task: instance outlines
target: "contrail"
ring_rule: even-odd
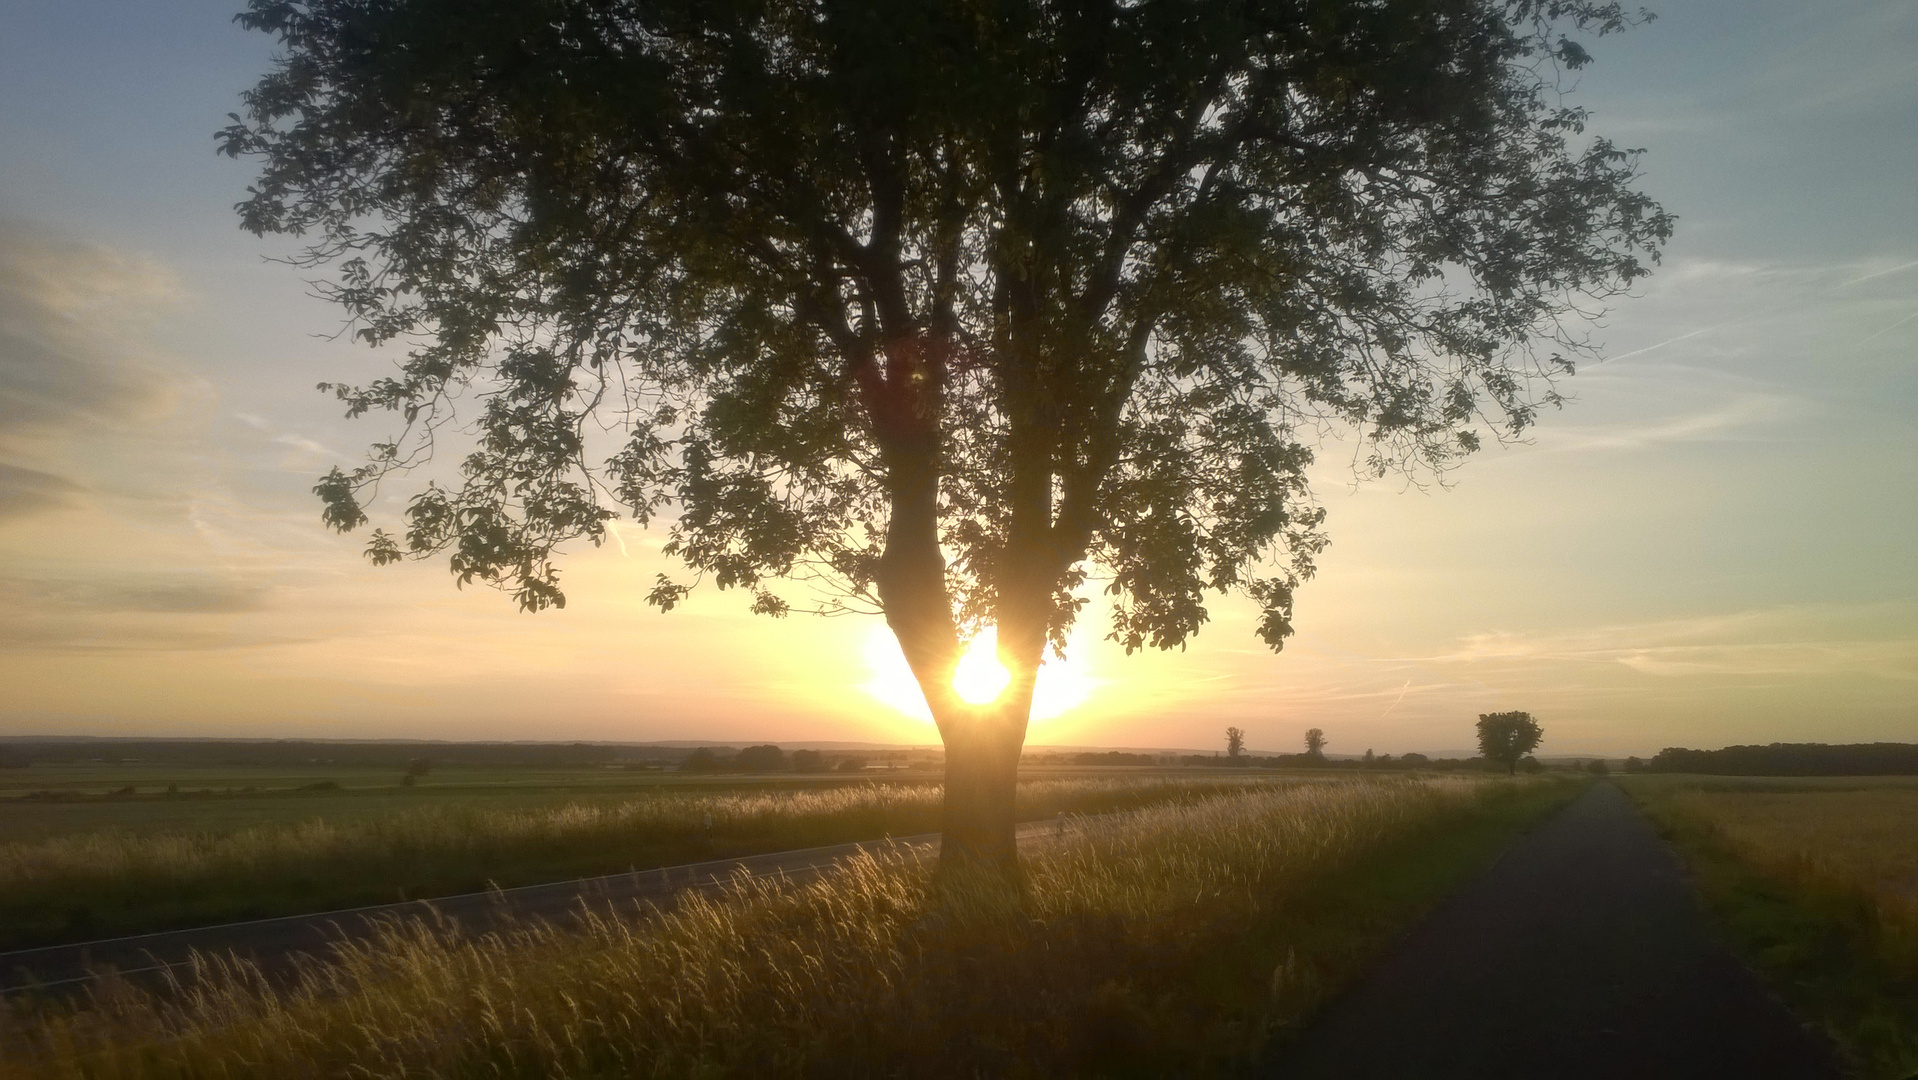
[[[1858,344],[1862,345],[1869,343],[1910,321],[1914,318],[1918,318],[1918,311],[1914,311],[1899,320],[1875,333]]]
[[[1918,259],[1888,269],[1867,274],[1844,283],[1839,287],[1848,287],[1862,282],[1908,270],[1918,266]]]
[[[1674,343],[1717,329],[1715,324],[1657,343],[1653,345],[1619,355],[1607,357],[1597,363],[1600,364],[1644,354]]]
[[[1412,680],[1409,676],[1400,693],[1391,706],[1381,715],[1380,720],[1389,717],[1390,713],[1395,710],[1397,706],[1402,700],[1408,690]]]

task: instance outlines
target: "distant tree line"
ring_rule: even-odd
[[[1890,743],[1847,744],[1795,743],[1775,743],[1767,745],[1735,745],[1716,750],[1698,750],[1673,747],[1664,749],[1644,765],[1644,771],[1720,775],[1809,776],[1918,775],[1918,744]]]
[[[779,746],[772,744],[760,744],[733,751],[704,747],[693,750],[679,766],[680,771],[691,773],[767,773],[790,772],[813,774],[832,772],[845,773],[863,773],[869,765],[867,756],[862,754],[831,754],[809,749],[796,750],[788,754]]]
[[[683,767],[697,755],[705,755],[691,771],[774,771],[825,772],[839,768],[849,756],[843,752],[800,750],[788,754],[776,746],[691,748],[600,743],[266,740],[76,738],[12,738],[0,740],[0,768],[23,768],[33,764],[104,762],[226,767],[296,767],[324,765],[356,769],[394,769],[411,778],[423,777],[440,766],[528,766]],[[867,755],[854,754],[863,769]]]
[[[676,761],[690,753],[688,749],[597,743],[382,741],[173,739],[110,738],[6,739],[0,750],[9,760],[21,763],[138,762],[176,765],[281,767],[323,764],[347,767],[405,770],[421,759],[439,765],[505,766],[510,765],[590,765],[623,763],[641,759]]]

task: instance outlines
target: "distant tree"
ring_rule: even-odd
[[[1245,741],[1243,730],[1235,726],[1229,726],[1226,730],[1227,757],[1236,763],[1242,755]]]
[[[766,744],[746,747],[736,754],[733,761],[735,767],[744,771],[757,772],[783,771],[787,767],[786,755],[777,745]]]
[[[1636,756],[1629,756],[1624,763],[1624,771],[1628,773],[1636,773],[1645,770],[1645,762],[1640,758]]]
[[[1316,759],[1324,759],[1324,748],[1329,744],[1322,729],[1314,727],[1305,732],[1304,740],[1307,755]]]
[[[1373,766],[1376,762],[1376,758],[1374,752],[1371,748],[1367,748],[1362,757],[1362,763],[1366,766]]]
[[[868,763],[864,757],[855,755],[847,757],[840,761],[837,767],[837,771],[843,773],[862,773],[866,770]]]
[[[1601,776],[1608,775],[1610,770],[1607,762],[1601,758],[1596,758],[1585,764],[1586,771],[1592,774]]]
[[[1069,760],[1071,764],[1083,766],[1139,766],[1156,764],[1155,759],[1151,755],[1116,751],[1105,752],[1081,752],[1071,755]]]
[[[410,349],[397,374],[360,386],[327,384],[351,416],[391,412],[364,465],[321,477],[322,520],[341,531],[365,525],[368,494],[469,432],[472,450],[407,502],[400,536],[376,528],[366,550],[376,564],[447,554],[456,581],[502,587],[529,611],[563,604],[555,553],[568,541],[602,542],[617,511],[670,522],[664,552],[768,616],[793,611],[780,579],[821,587],[803,609],[883,612],[946,743],[943,863],[1013,868],[1017,768],[1040,661],[1063,644],[1096,572],[1113,598],[1111,635],[1128,650],[1182,647],[1209,618],[1209,593],[1238,591],[1259,605],[1256,634],[1275,649],[1292,633],[1293,595],[1325,541],[1306,477],[1322,430],[1350,432],[1368,475],[1444,471],[1489,439],[1520,435],[1588,347],[1577,323],[1647,272],[1671,220],[1637,189],[1633,155],[1585,132],[1558,79],[1591,59],[1575,38],[1618,31],[1634,18],[1612,0],[1435,0],[1413,3],[1068,3],[1063,0],[656,3],[628,0],[251,0],[239,23],[278,37],[278,66],[251,91],[220,146],[261,166],[239,215],[247,229],[308,237],[302,266],[338,268],[324,286],[364,341]],[[989,625],[1012,681],[992,702],[968,701],[953,682],[969,636]],[[670,610],[692,585],[661,576],[648,600]]]
[[[1481,755],[1490,764],[1507,769],[1509,775],[1515,773],[1521,759],[1537,747],[1542,738],[1542,728],[1529,713],[1515,711],[1480,715],[1477,726],[1478,739]]]
[[[679,771],[691,773],[710,773],[722,771],[726,766],[710,748],[702,747],[694,750],[680,766]]]
[[[1419,768],[1429,766],[1431,762],[1428,756],[1414,752],[1409,752],[1399,756],[1399,763],[1402,767],[1411,768]]]
[[[429,758],[420,757],[409,760],[404,771],[404,775],[415,778],[424,777],[432,772],[433,764]]]
[[[823,754],[817,751],[808,749],[800,749],[791,753],[791,762],[794,770],[801,773],[818,773],[827,771],[829,767]]]

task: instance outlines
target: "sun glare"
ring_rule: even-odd
[[[1010,682],[1010,674],[997,658],[996,641],[996,629],[989,628],[974,637],[954,672],[953,687],[960,697],[971,704],[982,705],[995,700]]]
[[[889,629],[875,625],[863,651],[871,675],[860,688],[871,697],[906,716],[929,724],[932,719],[922,694]],[[1031,717],[1035,721],[1050,720],[1084,703],[1098,684],[1088,673],[1087,649],[1073,645],[1067,662],[1052,657],[1041,668],[1035,688]],[[1003,692],[1011,677],[996,658],[996,634],[990,629],[973,639],[955,674],[954,689],[966,700],[979,705],[993,700]]]

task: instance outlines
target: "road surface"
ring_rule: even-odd
[[[1813,1080],[1840,1075],[1831,1047],[1805,1030],[1714,937],[1678,860],[1616,786],[1602,782],[1513,846],[1487,871],[1446,901],[1361,982],[1326,1008],[1297,1038],[1278,1046],[1259,1072],[1265,1077],[1353,1080],[1470,1077],[1486,1080],[1671,1080],[1724,1077],[1742,1080]]]

